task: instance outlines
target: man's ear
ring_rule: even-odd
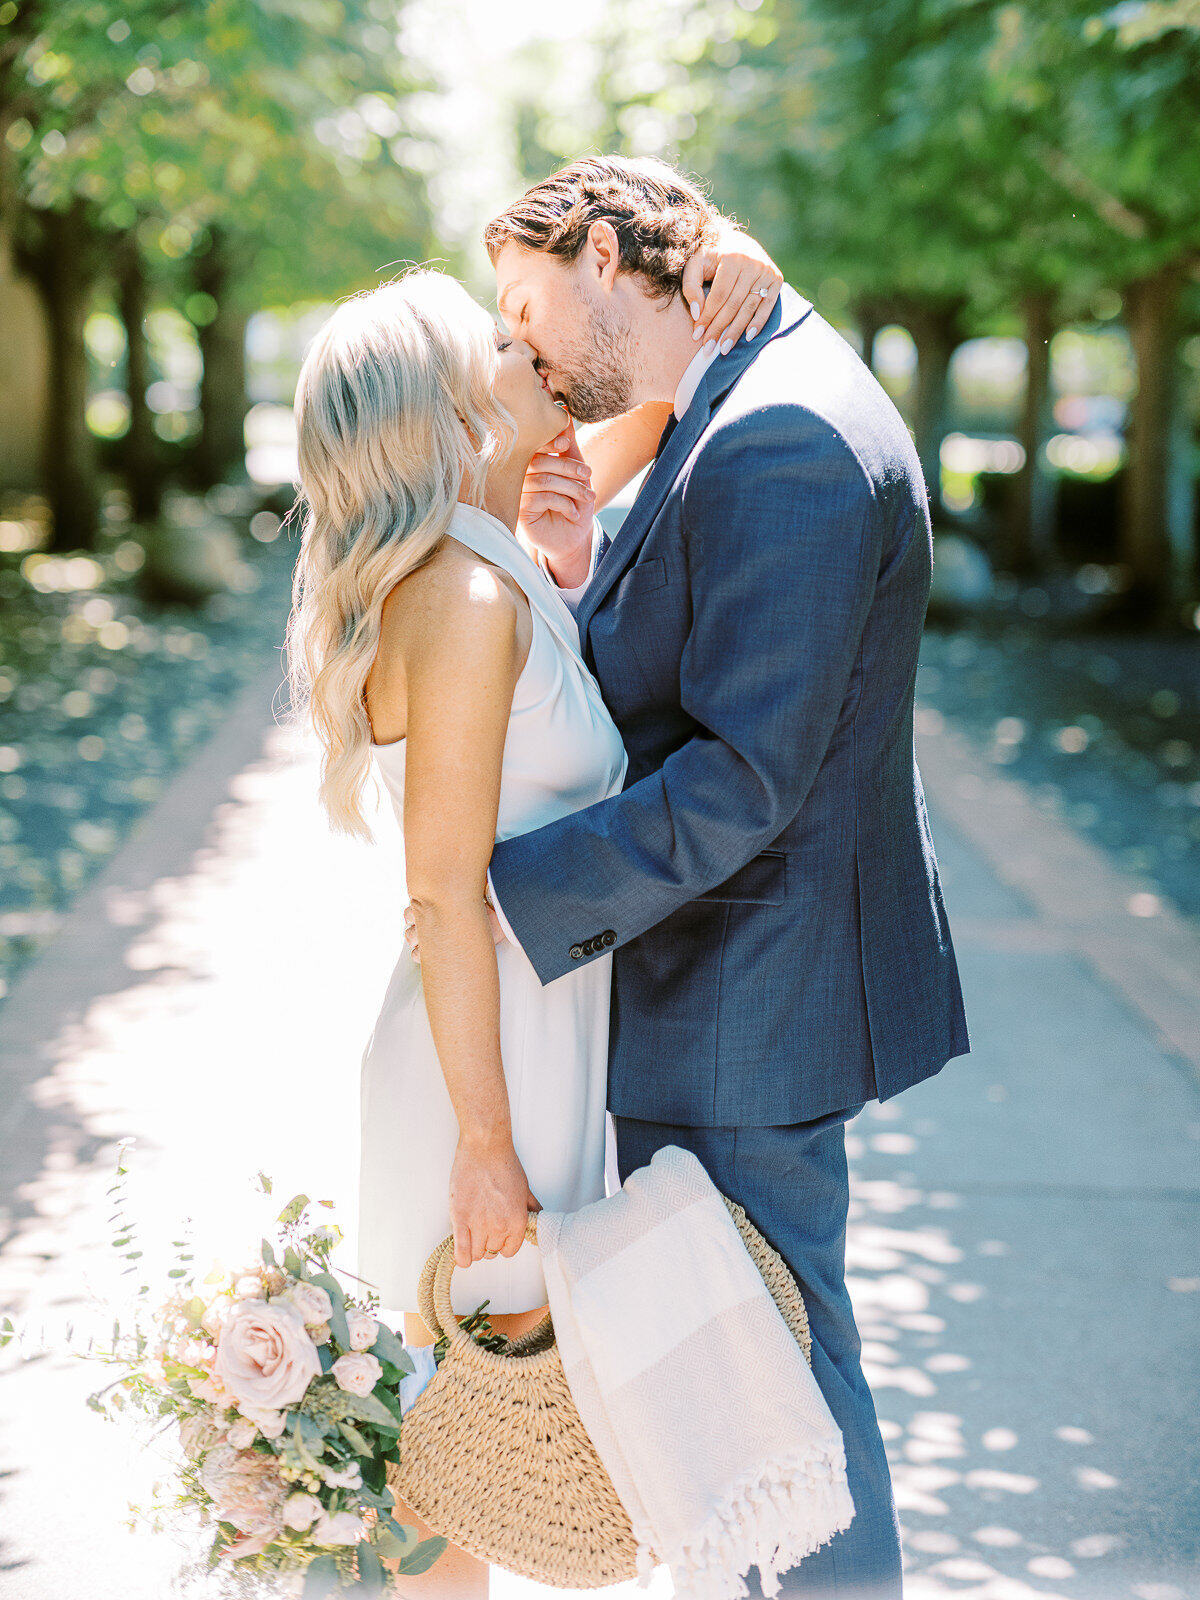
[[[589,227],[585,252],[585,264],[588,270],[594,274],[601,288],[610,294],[614,289],[620,266],[620,247],[618,237],[611,223],[598,220]]]

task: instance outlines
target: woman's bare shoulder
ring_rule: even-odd
[[[449,536],[427,562],[397,583],[384,602],[382,621],[383,647],[390,643],[440,654],[460,647],[469,639],[476,646],[512,640],[520,612],[520,600],[507,575]]]

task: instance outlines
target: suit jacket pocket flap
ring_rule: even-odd
[[[661,557],[649,558],[634,565],[617,584],[616,595],[620,600],[635,594],[650,592],[665,586],[667,582],[666,562]]]
[[[701,901],[724,902],[748,902],[775,905],[782,904],[786,894],[786,857],[784,852],[770,850],[761,853],[723,883],[698,897]]]

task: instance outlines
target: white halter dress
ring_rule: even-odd
[[[429,1252],[451,1232],[447,1190],[459,1132],[427,1020],[420,968],[403,949],[363,1060],[359,1270],[390,1311],[416,1311],[418,1278]],[[515,1146],[534,1194],[546,1209],[572,1211],[604,1196],[605,1123],[611,956],[599,958],[543,987],[523,951],[507,941],[497,948],[501,1003],[500,1037]],[[575,621],[557,592],[506,526],[481,510],[460,504],[449,531],[453,538],[513,577],[529,601],[533,627],[529,655],[516,685],[503,755],[497,838],[523,834],[620,791],[627,762],[621,739],[580,656]],[[515,1257],[484,1260],[453,1274],[454,1310],[468,1313],[486,1298],[497,1313],[531,1310],[547,1301],[538,1251],[527,1243]],[[373,748],[377,766],[402,826],[406,751],[403,740]]]

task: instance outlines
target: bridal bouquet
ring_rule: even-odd
[[[396,1523],[386,1480],[388,1463],[399,1461],[402,1381],[415,1367],[396,1334],[378,1319],[374,1297],[353,1296],[340,1284],[329,1263],[341,1230],[310,1221],[308,1196],[298,1195],[280,1212],[278,1246],[264,1239],[256,1258],[231,1274],[218,1268],[197,1284],[186,1253],[179,1256],[170,1297],[125,1336],[118,1326],[104,1359],[122,1368],[122,1376],[88,1403],[107,1414],[134,1407],[177,1427],[180,1449],[174,1510],[194,1512],[213,1534],[207,1560],[243,1591],[270,1587],[311,1600],[344,1593],[384,1595],[391,1582],[383,1561],[398,1561],[398,1574],[416,1574],[430,1568],[447,1544]]]

